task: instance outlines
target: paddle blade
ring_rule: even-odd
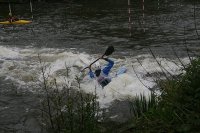
[[[107,56],[110,55],[114,52],[114,47],[113,46],[109,46],[105,52],[104,56],[105,55]]]

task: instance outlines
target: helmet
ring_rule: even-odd
[[[100,74],[101,73],[101,69],[100,68],[96,70],[95,69],[95,74],[97,78]]]

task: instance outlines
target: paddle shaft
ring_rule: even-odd
[[[106,56],[111,55],[114,51],[114,47],[113,46],[109,46],[103,55],[99,58],[92,62],[89,66],[84,68],[82,71],[86,69],[86,68],[90,68],[92,64],[93,64],[98,61],[98,60],[102,58],[106,55]]]
[[[84,68],[82,71],[88,68],[91,68],[89,67],[100,59],[103,58],[103,57],[105,54],[103,55],[102,56],[102,57],[99,58],[92,62],[89,66]]]

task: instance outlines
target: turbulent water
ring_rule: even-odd
[[[0,130],[5,131],[19,131],[26,130],[35,131],[35,129],[31,129],[36,122],[30,115],[34,112],[35,96],[29,97],[30,92],[32,96],[40,90],[38,86],[42,80],[41,67],[45,67],[45,76],[49,76],[50,81],[55,79],[60,84],[67,83],[72,86],[76,76],[80,76],[80,70],[102,55],[109,45],[115,46],[115,52],[109,57],[116,62],[111,74],[114,78],[110,84],[103,89],[94,81],[85,77],[81,84],[81,89],[88,93],[94,93],[96,88],[97,93],[101,107],[109,107],[114,100],[125,100],[133,97],[137,95],[143,94],[148,97],[150,93],[149,88],[155,87],[155,81],[159,73],[165,72],[169,75],[178,74],[181,72],[182,64],[187,64],[189,60],[188,56],[193,56],[199,52],[198,27],[199,14],[198,5],[181,1],[145,1],[143,9],[143,2],[131,1],[130,6],[126,1],[92,2],[48,3],[41,2],[33,3],[33,23],[29,25],[19,26],[1,26],[0,35],[0,96],[0,111],[2,114],[0,117]],[[31,19],[30,7],[27,2],[26,4],[11,4],[13,14],[25,19]],[[2,19],[7,15],[8,9],[8,4],[0,4],[0,14]],[[128,69],[127,73],[116,77],[114,76],[120,66],[126,66]],[[66,77],[66,67],[70,69],[70,77]],[[106,61],[99,61],[96,65],[104,65]],[[14,95],[16,92],[21,93],[21,97]]]

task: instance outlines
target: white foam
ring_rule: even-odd
[[[0,46],[0,59],[3,58],[17,58],[19,54],[16,50],[12,48],[8,48],[6,47]]]
[[[69,52],[57,49],[34,49],[28,48],[26,49],[12,48],[0,46],[0,59],[4,61],[1,63],[0,76],[4,76],[9,79],[23,86],[31,91],[31,86],[37,85],[39,83],[43,80],[43,76],[41,72],[41,67],[45,68],[44,71],[45,77],[48,77],[50,83],[56,79],[57,84],[66,84],[66,81],[69,86],[72,86],[75,81],[76,83],[76,76],[79,75],[80,77],[80,70],[82,69],[96,59],[94,56],[83,53]],[[132,98],[141,94],[145,95],[148,98],[150,94],[149,88],[153,87],[156,83],[154,81],[156,77],[152,76],[147,76],[147,72],[151,74],[157,72],[167,71],[171,74],[179,74],[181,71],[180,66],[182,65],[179,63],[172,63],[177,60],[169,60],[162,58],[156,58],[156,61],[151,55],[145,54],[147,55],[139,55],[134,57],[122,59],[113,59],[115,63],[113,70],[112,68],[111,76],[115,75],[115,74],[120,66],[126,66],[128,69],[127,73],[112,79],[112,82],[110,83],[103,89],[93,80],[89,78],[85,78],[81,83],[81,89],[87,93],[97,93],[98,99],[100,103],[101,107],[107,107],[115,100],[123,100],[127,99]],[[100,60],[97,65],[106,63],[104,60]],[[183,58],[184,63],[188,63],[188,59]],[[87,74],[88,70],[86,69],[81,75]],[[67,70],[69,70],[69,76],[67,76]],[[136,60],[136,59],[140,59],[140,63]],[[39,62],[39,58],[41,59],[42,63]],[[158,65],[157,60],[162,66]]]

